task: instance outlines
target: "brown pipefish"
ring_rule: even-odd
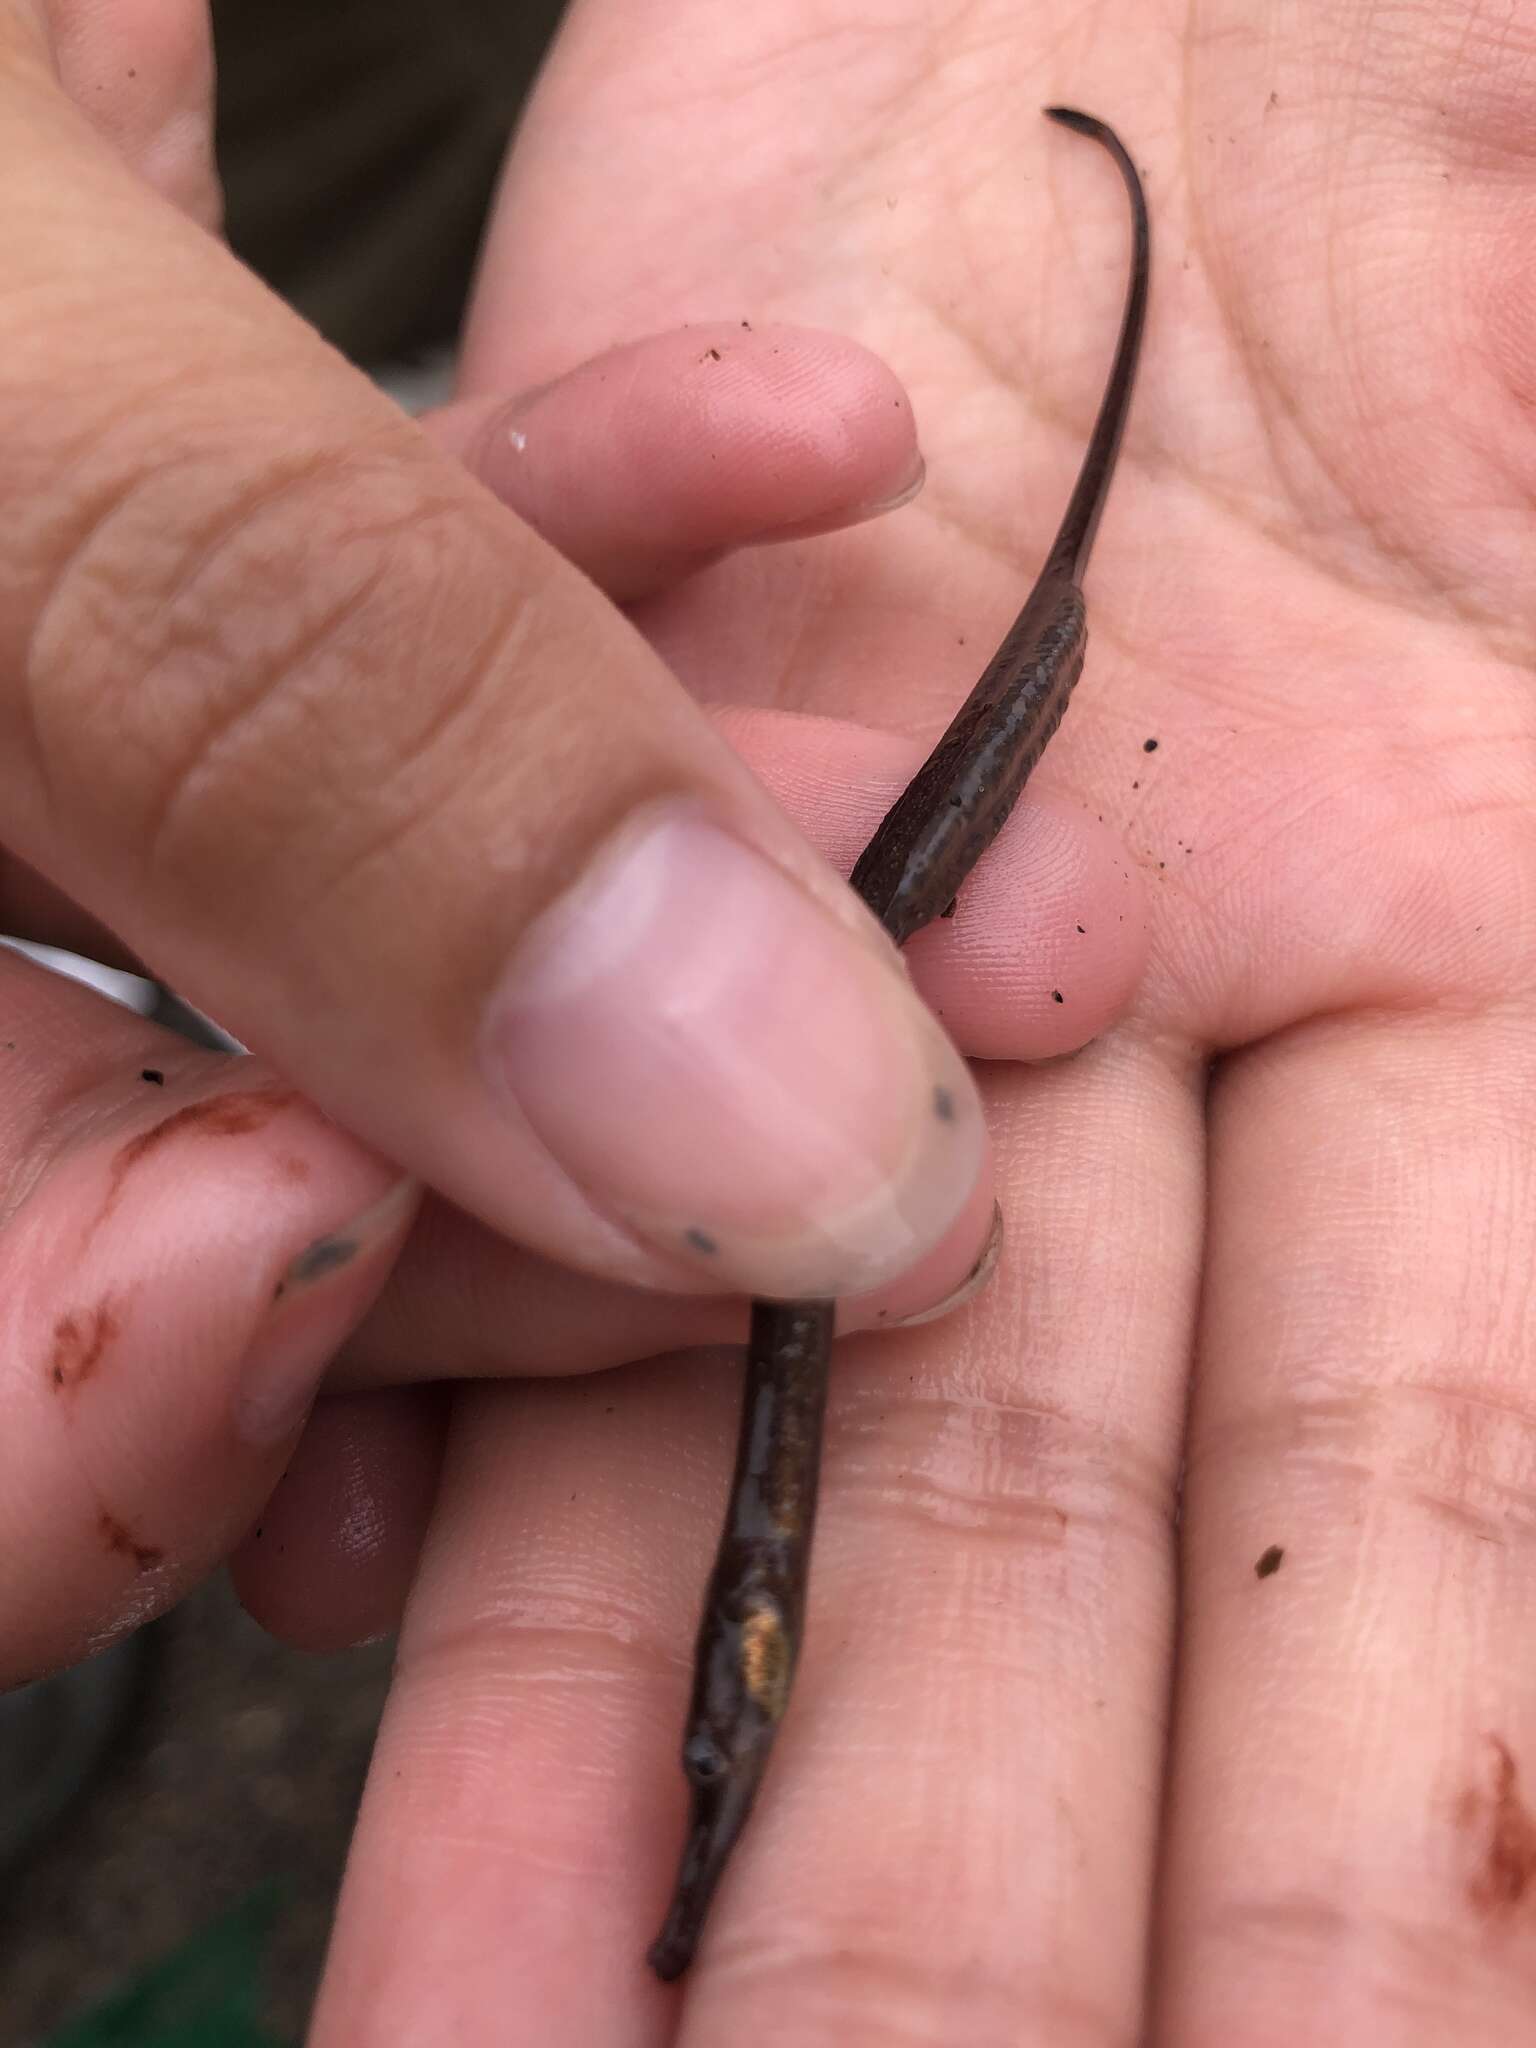
[[[789,1694],[802,1631],[834,1317],[833,1302],[753,1303],[743,1410],[727,1518],[698,1634],[693,1692],[683,1747],[683,1769],[692,1793],[690,1821],[673,1902],[648,1959],[661,1979],[677,1978],[692,1959],[715,1888],[753,1804]],[[1129,195],[1133,242],[1126,304],[1109,379],[1066,513],[1038,580],[1003,643],[931,754],[883,820],[852,873],[851,884],[897,945],[953,908],[961,885],[1003,825],[1058,723],[1083,666],[1087,628],[1081,582],[1118,454],[1138,357],[1148,290],[1149,228],[1140,179],[1120,140],[1105,124],[1080,112],[1052,106],[1049,117],[1100,143],[1116,161]]]

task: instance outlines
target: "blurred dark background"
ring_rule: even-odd
[[[450,340],[457,328],[487,207],[517,110],[564,5],[561,0],[270,0],[212,0],[220,68],[219,145],[227,199],[227,233],[236,250],[346,353],[362,363],[384,363]]]
[[[389,1670],[390,1644],[318,1659],[283,1650],[250,1622],[220,1579],[119,1651],[72,1676],[0,1701],[0,2048],[182,2048],[294,2048],[301,2041]],[[472,276],[476,248],[510,132],[564,0],[213,0],[220,73],[219,134],[229,237],[239,253],[348,355],[402,389],[422,357],[450,350]],[[255,2010],[251,2018],[198,2016],[197,1992],[183,1991],[174,2024],[146,1990],[168,1961],[201,1954],[214,1981],[235,1976],[207,1930],[259,1894],[263,1900]],[[121,2009],[103,2018],[100,2001],[117,1992]]]

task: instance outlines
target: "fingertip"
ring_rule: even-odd
[[[1003,1218],[996,1197],[992,1156],[990,1152],[965,1208],[942,1242],[912,1269],[880,1290],[839,1302],[838,1329],[844,1334],[911,1327],[948,1316],[963,1307],[987,1286],[996,1268],[1003,1244]]]
[[[206,0],[114,0],[112,5],[81,5],[78,0],[55,0],[49,14],[53,51],[61,84],[87,120],[118,152],[137,174],[198,223],[216,232],[222,216],[222,194],[213,154],[214,66],[211,26]]]
[[[258,1623],[289,1646],[313,1653],[340,1650],[395,1631],[403,1610],[435,1497],[445,1431],[446,1403],[441,1390],[416,1387],[377,1393],[328,1396],[317,1403],[290,1462],[255,1526],[230,1556],[230,1572],[238,1597]]]
[[[1117,831],[1066,797],[1044,794],[1025,802],[962,894],[955,916],[917,936],[909,948],[911,971],[969,1057],[985,1060],[1049,1060],[1079,1051],[1111,1027],[1133,999],[1147,967],[1150,931],[1145,880]]]
[[[1032,786],[960,894],[955,914],[930,925],[911,940],[904,954],[913,979],[961,1051],[970,1059],[1040,1061],[1074,1053],[1110,1028],[1131,1003],[1147,967],[1151,934],[1146,879],[1117,828],[1068,797]],[[869,835],[921,761],[921,748],[909,740],[839,721],[758,709],[732,708],[717,715],[718,726],[789,815],[838,870],[847,874]]]
[[[634,602],[736,548],[827,532],[895,509],[915,496],[925,476],[910,401],[890,368],[864,347],[838,334],[742,321],[673,330],[610,351],[515,399],[481,393],[440,409],[422,422],[439,444],[617,600]]]

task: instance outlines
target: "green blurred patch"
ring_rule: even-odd
[[[276,1886],[264,1886],[92,2013],[52,2036],[43,2048],[286,2048],[260,2023],[264,1959],[279,1905]]]

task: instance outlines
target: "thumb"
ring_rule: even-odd
[[[986,1148],[975,1087],[875,925],[766,796],[621,615],[191,225],[129,174],[69,105],[12,14],[0,19],[0,423],[8,545],[0,564],[0,795],[11,845],[351,1130],[498,1228],[565,1262],[636,1282],[802,1296],[868,1291],[931,1250],[965,1207]]]

